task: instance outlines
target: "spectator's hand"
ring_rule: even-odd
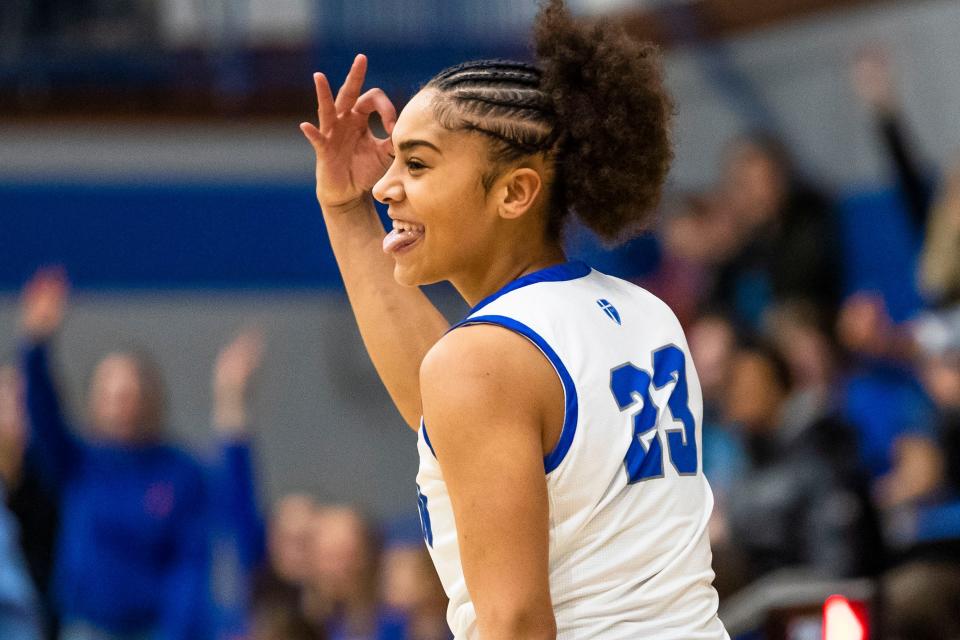
[[[881,295],[873,293],[857,293],[845,301],[839,315],[837,323],[837,335],[842,345],[852,352],[875,357],[885,355],[894,328]]]
[[[945,474],[945,461],[943,451],[930,439],[920,436],[902,436],[893,445],[894,468],[890,473],[878,480],[877,493],[879,502],[883,508],[890,508],[916,501],[930,495],[943,486]]]
[[[397,117],[394,106],[382,90],[373,88],[361,95],[367,64],[366,56],[358,54],[343,86],[334,101],[326,76],[321,73],[313,74],[318,103],[318,126],[304,122],[299,126],[316,152],[316,194],[321,207],[326,211],[339,207],[347,207],[358,201],[371,191],[375,183],[383,176],[393,159],[393,146],[390,138],[380,140],[374,136],[368,125],[370,115],[375,112],[380,115],[387,133],[391,133]]]
[[[243,432],[248,423],[247,406],[247,397],[252,376],[260,366],[264,350],[264,338],[262,330],[251,328],[243,331],[229,344],[221,350],[215,365],[213,381],[214,403],[213,420],[214,426],[222,435],[236,435]]]
[[[69,287],[65,272],[60,268],[46,268],[38,271],[24,287],[21,302],[21,328],[30,340],[40,342],[50,338],[62,325],[66,309]]]
[[[858,96],[869,108],[879,111],[892,111],[896,109],[897,103],[896,93],[894,89],[893,74],[888,52],[883,47],[872,47],[860,51],[855,58],[851,68],[851,78],[853,86]]]

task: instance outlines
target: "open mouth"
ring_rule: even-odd
[[[423,226],[413,223],[400,220],[393,220],[393,228],[385,237],[383,243],[383,251],[388,254],[395,255],[409,249],[421,239],[424,235],[425,231]]]

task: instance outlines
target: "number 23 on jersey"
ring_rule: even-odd
[[[653,352],[653,375],[628,362],[613,369],[610,376],[610,389],[621,411],[627,411],[640,402],[642,407],[633,415],[633,438],[623,461],[630,484],[664,476],[663,447],[657,427],[660,411],[652,397],[652,391],[662,389],[672,382],[675,384],[666,403],[675,421],[681,423],[682,427],[666,430],[666,447],[672,464],[680,475],[695,475],[698,470],[698,455],[695,419],[689,408],[689,396],[686,373],[684,352],[673,344]]]

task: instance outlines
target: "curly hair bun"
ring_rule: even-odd
[[[669,129],[672,105],[664,87],[659,49],[654,45],[633,40],[607,20],[591,26],[575,22],[562,0],[545,0],[535,24],[535,42],[538,65],[542,71],[541,88],[551,98],[560,130],[554,198],[554,207],[574,212],[582,222],[607,242],[616,243],[644,230],[659,199],[672,157]]]

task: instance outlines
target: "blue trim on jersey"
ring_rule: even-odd
[[[576,388],[572,378],[558,355],[538,333],[526,325],[512,318],[498,315],[488,315],[467,318],[450,329],[476,324],[493,324],[509,329],[527,338],[546,356],[555,369],[562,383],[565,395],[565,417],[560,437],[556,446],[544,459],[545,473],[549,474],[560,465],[570,448],[575,434],[578,420],[578,402]]]
[[[436,458],[436,454],[433,448],[429,438],[424,419],[421,417],[420,425],[423,435],[425,443],[428,447],[435,458]]]
[[[570,261],[565,263],[558,264],[525,275],[509,283],[499,290],[478,302],[470,311],[468,316],[472,315],[505,294],[528,285],[543,282],[568,281],[584,277],[590,273],[592,267],[581,261]]]

